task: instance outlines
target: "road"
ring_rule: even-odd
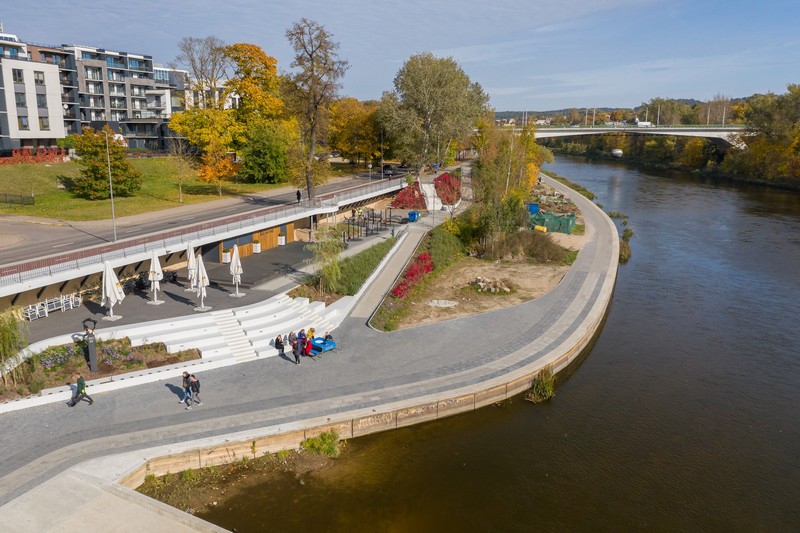
[[[113,228],[111,219],[86,222],[73,222],[61,220],[26,217],[9,216],[2,218],[3,222],[0,232],[0,266],[109,243],[113,241]],[[296,190],[292,188],[281,188],[269,192],[219,200],[200,204],[193,204],[145,214],[119,218],[116,221],[118,241],[177,228],[191,224],[233,215],[252,213],[274,206],[296,203]],[[317,187],[316,193],[318,197],[369,182],[369,180],[358,177],[337,178],[325,185]]]

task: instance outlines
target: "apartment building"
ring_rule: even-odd
[[[35,61],[30,55],[27,45],[19,40],[16,35],[0,32],[0,152],[8,152],[16,148],[33,147],[55,147],[57,139],[64,138],[66,134],[64,117],[65,109],[62,99],[61,70],[60,63],[53,57],[51,62]]]
[[[183,108],[186,83],[188,72],[155,65],[152,56],[107,50],[95,47],[79,45],[46,46],[23,43],[14,35],[4,33],[0,31],[0,153],[23,147],[56,146],[56,140],[70,134],[80,134],[85,127],[100,129],[106,124],[124,136],[129,147],[156,150],[167,149],[167,140],[171,135],[167,125],[172,113]]]

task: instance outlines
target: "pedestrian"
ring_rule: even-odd
[[[323,338],[326,341],[332,341],[333,339],[332,334],[331,336],[330,332],[326,332]]]
[[[351,210],[351,218],[354,219],[356,218],[356,210],[357,209],[353,208]]]
[[[311,340],[314,338],[315,333],[315,329],[313,327],[309,329],[308,334],[308,339]]]
[[[301,202],[302,196],[301,190],[298,189],[296,193],[297,202],[298,204]]]
[[[85,398],[88,400],[90,406],[93,404],[93,400],[86,392],[86,388],[85,381],[83,377],[79,371],[76,375],[77,379],[76,384],[76,388],[73,395],[71,399],[67,404],[68,406],[73,407],[80,401]]]
[[[291,330],[287,338],[288,344],[291,346],[293,346],[297,340],[297,336],[293,330]]]
[[[307,337],[306,333],[304,328],[298,332],[297,337],[298,341],[301,341],[301,347],[302,345],[302,340],[306,339]]]
[[[300,362],[300,354],[301,352],[300,341],[296,340],[295,341],[292,345],[292,352],[295,360],[295,364],[299,364]]]
[[[278,351],[279,356],[283,356],[285,355],[284,350],[284,345],[283,340],[281,335],[279,334],[276,338],[274,342],[275,347]]]
[[[311,340],[307,339],[306,340],[304,347],[304,353],[307,357],[312,355],[312,348],[313,344],[312,344]]]
[[[185,370],[182,375],[183,398],[178,403],[186,403],[186,409],[189,410],[193,407],[191,407],[192,396],[190,374]]]
[[[194,374],[190,374],[190,386],[191,392],[194,398],[194,401],[199,405],[204,405],[199,395],[200,389],[200,381]]]

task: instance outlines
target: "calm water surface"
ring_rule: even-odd
[[[605,210],[625,213],[634,232],[632,261],[620,268],[615,294],[605,327],[586,358],[559,387],[554,401],[537,407],[519,399],[446,420],[349,441],[346,454],[332,469],[296,479],[290,475],[228,500],[203,518],[237,531],[622,531],[627,530],[800,531],[800,194],[715,183],[686,174],[643,172],[618,164],[560,158],[548,168],[595,191]]]

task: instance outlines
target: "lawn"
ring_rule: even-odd
[[[76,197],[59,186],[60,177],[74,178],[79,176],[80,168],[77,162],[68,163],[0,165],[0,193],[35,196],[35,206],[25,206],[0,203],[0,214],[33,216],[76,221],[87,220],[98,220],[110,218],[110,200],[91,201]],[[130,159],[130,163],[143,174],[142,188],[134,197],[114,197],[116,215],[121,217],[181,206],[175,159],[170,157]],[[183,182],[183,204],[200,203],[219,199],[216,186],[190,178]],[[279,188],[286,184],[274,185],[230,182],[223,185],[223,196],[233,196]]]

